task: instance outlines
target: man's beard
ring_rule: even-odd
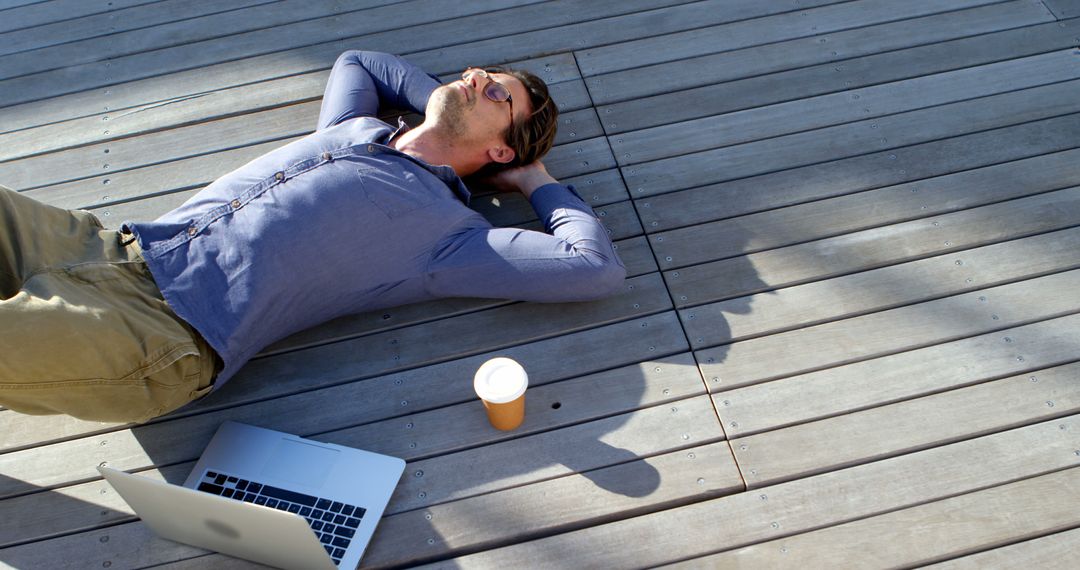
[[[448,141],[456,141],[464,139],[468,135],[468,130],[465,117],[465,111],[472,106],[467,102],[465,97],[456,85],[445,85],[436,89],[433,93],[429,106],[435,106],[428,110],[428,115],[435,114],[436,118],[434,125],[438,131],[444,135]]]

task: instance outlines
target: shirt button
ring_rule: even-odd
[[[370,153],[374,153],[375,152],[375,148],[374,145],[368,145],[367,147],[367,151]]]
[[[325,151],[322,155],[322,159],[325,161],[330,161],[332,157],[331,153]]]
[[[241,205],[240,201],[236,199],[235,199],[230,203],[233,209],[239,209]]]
[[[274,176],[277,181],[280,181],[284,179],[284,176],[283,172],[276,172]]]
[[[197,233],[198,231],[196,227],[193,226],[188,228],[187,232],[189,236],[194,237]]]

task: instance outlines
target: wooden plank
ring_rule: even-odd
[[[500,432],[489,427],[481,405],[469,391],[467,379],[457,383],[457,389],[446,394],[452,405],[396,418],[385,419],[350,428],[357,415],[348,418],[344,413],[319,413],[315,408],[343,391],[335,387],[321,394],[306,394],[157,424],[153,429],[97,436],[87,445],[68,445],[75,457],[87,454],[94,442],[107,441],[110,449],[105,460],[113,465],[128,462],[128,469],[146,469],[135,465],[148,460],[170,467],[149,474],[181,481],[222,421],[228,419],[247,422],[293,433],[314,434],[317,439],[394,455],[413,462],[470,448],[524,437],[654,406],[668,407],[673,402],[704,394],[704,388],[691,356],[686,353],[574,378],[531,386],[527,400],[526,424],[512,433]],[[132,512],[117,496],[93,497],[102,485],[101,479],[58,489],[56,493],[37,493],[5,500],[5,510],[20,517],[21,524],[0,534],[0,543],[5,546],[132,520]],[[139,451],[138,442],[167,441],[175,443],[167,449]],[[377,399],[384,396],[360,386],[352,389],[350,396],[359,399]],[[562,456],[557,454],[537,459],[540,463]],[[104,516],[98,512],[103,508],[113,511]],[[618,429],[621,424],[609,422],[611,428]]]
[[[728,282],[717,282],[708,293],[696,293],[695,298],[727,299],[916,259],[952,252],[1069,227],[1077,219],[1067,217],[1076,203],[1076,187],[1019,199],[857,232],[727,259],[703,265],[678,269],[664,275],[680,293],[676,298],[681,303],[690,302],[690,295],[682,292],[684,279],[699,291],[709,276],[724,275]],[[652,242],[662,268],[703,261],[689,258],[695,253],[680,248],[679,258],[663,248],[667,242],[652,237]],[[877,246],[886,242],[896,246],[885,250]],[[1001,222],[1000,227],[988,227],[980,224]],[[1052,204],[1059,204],[1064,210],[1057,214]],[[843,253],[852,257],[837,259],[835,255]]]
[[[833,33],[821,38],[805,38],[591,77],[585,81],[605,117],[605,128],[610,134],[831,92],[843,88],[853,88],[1067,48],[1076,27],[1059,28],[1051,22],[1053,17],[1041,6],[1025,0],[1018,0],[969,10]],[[645,109],[654,109],[656,118],[642,116]],[[659,76],[666,78],[661,84],[650,79]]]
[[[718,440],[721,432],[706,396],[679,401],[677,413],[672,413],[667,405],[647,409],[640,413],[581,424],[556,431],[511,440],[470,452],[464,452],[444,457],[438,464],[433,460],[411,463],[389,511],[400,512],[392,506],[412,502],[426,509],[436,496],[473,496],[483,490],[502,490],[580,472],[607,467],[644,457],[697,447]],[[166,562],[202,553],[179,544],[148,538],[138,522],[105,529],[109,544],[86,553],[88,559],[95,559],[103,551],[117,553],[110,560],[121,567],[133,567]],[[5,562],[30,567],[53,567],[53,561],[90,535],[99,541],[102,531],[92,531],[48,541],[7,548]],[[641,486],[656,488],[660,482],[653,480],[644,482],[607,481],[613,486],[608,491],[628,493]],[[474,466],[478,451],[489,452],[481,459],[489,468],[482,471],[482,479],[474,478],[463,481],[459,478],[480,474],[478,470],[459,467],[462,462],[471,461]],[[403,496],[406,488],[419,486],[427,490],[427,499]],[[566,446],[563,437],[578,438],[593,445]],[[700,420],[711,416],[714,422],[711,427]],[[455,480],[471,488],[452,488]],[[437,481],[444,473],[447,481],[445,485]],[[682,432],[690,433],[691,437],[683,440]],[[423,471],[423,477],[414,476],[419,469]]]
[[[1078,528],[998,548],[936,564],[928,567],[937,570],[976,570],[982,568],[1024,567],[1064,570],[1072,566],[1071,556],[1080,549],[1080,528]]]
[[[1080,227],[878,269],[737,299],[681,310],[680,316],[687,334],[699,346],[733,342],[894,308],[1080,267]],[[741,310],[747,306],[753,307],[751,311]]]
[[[650,567],[711,552],[745,546],[941,499],[1075,466],[1080,459],[1073,452],[1080,444],[1077,434],[1080,427],[1075,418],[1067,418],[774,486],[756,493],[742,493],[730,496],[455,559],[432,566],[439,568],[507,567],[523,559],[539,567],[566,567],[580,565],[586,553],[602,553],[604,568]],[[657,536],[664,536],[664,548],[656,548]]]
[[[254,85],[246,85],[134,108],[93,114],[85,117],[0,134],[0,160],[10,160],[78,146],[109,141],[198,123],[202,123],[321,99],[330,72],[323,70],[264,82]],[[533,70],[551,83],[553,97],[563,112],[560,140],[598,136],[603,133],[594,117],[575,121],[576,117],[589,117],[586,113],[574,113],[592,105],[578,76],[571,54],[555,56],[513,63],[515,67]],[[316,124],[318,113],[305,108],[312,126]],[[396,123],[396,117],[385,116],[384,120]],[[562,85],[563,81],[573,81],[573,85]],[[444,82],[455,77],[443,77]]]
[[[270,4],[275,0],[230,0],[226,2],[212,2],[208,0],[195,0],[187,2],[188,10],[177,10],[178,1],[165,0],[149,6],[138,6],[44,25],[22,30],[7,32],[0,35],[0,56],[111,35],[187,19],[226,12],[252,6]],[[76,61],[66,61],[40,51],[35,57],[47,59],[46,65],[61,67]],[[85,48],[92,53],[74,55],[85,58],[96,52],[99,57],[104,53],[101,49],[106,46],[96,45]],[[5,77],[11,72],[4,63]],[[123,41],[123,37],[114,37],[117,41]]]
[[[912,224],[921,229],[917,218],[934,216],[930,226],[988,215],[997,216],[1007,200],[1020,198],[1021,216],[1025,205],[1039,200],[1027,195],[1080,184],[1079,151],[1062,153],[852,195],[675,230],[651,237],[658,256],[672,260],[705,257],[695,253],[692,247],[702,243],[717,244],[707,255],[725,259],[816,240],[836,240],[822,243],[826,248],[844,242],[843,233],[860,232],[848,240],[875,239],[876,235],[904,235],[904,226],[891,229],[890,224]],[[683,307],[728,298],[737,293],[729,285],[718,283],[708,266],[697,266],[666,274],[677,306]],[[1025,174],[1032,173],[1030,178],[992,178],[996,175]],[[983,229],[974,226],[975,234],[968,234],[966,239],[978,241]],[[870,265],[879,265],[886,257],[879,257]],[[804,250],[828,251],[810,246]],[[1018,219],[1013,227],[1022,229]],[[1024,180],[1024,184],[1016,184],[1014,180]]]
[[[838,3],[801,7],[795,11],[728,24],[705,27],[582,50],[577,55],[582,74],[586,77],[728,51],[754,46],[831,33],[856,28],[966,9],[988,4],[994,0],[913,0],[900,5],[886,0],[866,0],[856,3]]]
[[[1024,123],[1075,112],[1080,108],[1080,80],[1066,82],[913,111],[706,151],[624,167],[622,171],[627,184],[635,198],[844,158],[985,130]]]
[[[672,123],[619,135],[611,138],[612,149],[619,163],[624,166],[694,152],[734,145],[857,121],[874,119],[905,112],[1080,78],[1080,58],[1070,49],[949,72],[813,97],[689,121]]]
[[[1028,381],[1039,381],[1038,370],[1066,364],[1075,359],[1074,338],[1080,324],[1080,315],[1072,315],[1002,330],[880,358],[751,386],[714,393],[714,401],[725,422],[725,429],[730,438],[744,436],[937,393],[1013,375],[1024,374]]]
[[[470,37],[476,44],[481,38],[498,38],[542,29],[554,41],[562,41],[550,29],[567,21],[589,21],[660,5],[673,4],[677,0],[629,0],[615,4],[588,2],[581,0],[557,0],[540,4],[535,0],[472,0],[450,4],[429,0],[416,0],[406,4],[386,6],[190,44],[156,52],[146,52],[0,82],[0,87],[7,96],[0,103],[7,106],[169,74],[164,96],[152,98],[141,92],[133,99],[93,96],[90,100],[111,101],[91,108],[107,106],[115,109],[326,68],[343,50],[360,45],[368,49],[408,55],[430,49],[435,56],[462,39],[460,29],[474,30]],[[479,60],[470,53],[470,62],[437,68],[420,61],[426,70],[435,74],[457,71],[478,61],[491,61],[493,51],[487,50]],[[540,52],[517,51],[518,56],[508,55],[502,61],[514,61],[565,50],[547,48]],[[500,48],[506,48],[506,40],[499,40]],[[112,95],[112,87],[99,94]],[[409,28],[409,34],[400,33],[402,28]],[[446,64],[449,58],[436,56]],[[63,118],[82,115],[68,113]]]
[[[84,0],[52,0],[45,2],[33,0],[5,0],[0,6],[0,33],[72,19],[81,18],[120,9],[152,3],[156,0],[111,0],[111,2],[88,2]]]
[[[9,180],[8,185],[15,188],[29,189],[206,154],[272,141],[278,141],[312,133],[317,121],[321,100],[247,114],[143,135],[84,146],[56,153],[40,154],[26,158],[0,163],[0,177]],[[549,156],[581,154],[586,162],[599,151],[603,156],[594,157],[595,165],[590,168],[567,156],[564,160],[569,164],[561,169],[555,167],[553,171],[564,177],[614,167],[614,161],[604,138],[581,140],[569,136],[570,132],[594,132],[598,130],[597,119],[591,109],[568,113],[566,119],[577,131],[569,131],[556,139],[565,144],[584,145],[588,150],[577,151],[581,146],[568,150],[554,149]]]
[[[993,381],[969,387],[781,429],[733,439],[732,448],[749,487],[755,488],[942,445],[957,441],[1080,413],[1080,388],[1075,381],[1080,370],[1080,364],[1074,363],[1063,366]],[[1076,343],[1067,343],[1058,350],[1076,350]],[[733,421],[722,414],[725,427]]]
[[[1059,20],[1063,20],[1080,17],[1080,0],[1044,0],[1044,4],[1048,7]]]
[[[798,568],[831,566],[840,559],[854,567],[914,567],[1064,530],[1080,524],[1080,519],[1074,506],[1080,495],[1080,469],[1074,468],[838,526],[776,540],[678,564],[673,568]],[[1031,566],[1040,568],[1067,567],[1070,557],[1046,558],[1048,564]],[[1003,565],[989,565],[984,567],[1008,567]]]
[[[529,372],[535,387],[544,383],[544,379],[559,379],[641,361],[641,355],[657,358],[687,349],[673,313],[638,318],[617,326],[603,327],[576,334],[564,334],[533,343],[491,347],[481,353],[399,371],[369,369],[371,373],[354,370],[355,365],[344,358],[318,360],[309,350],[252,361],[227,388],[175,414],[139,427],[93,438],[68,441],[0,455],[0,495],[7,497],[97,478],[92,467],[106,460],[125,470],[151,467],[164,452],[183,461],[185,453],[194,458],[209,439],[191,442],[193,447],[184,451],[178,439],[162,449],[150,436],[164,425],[197,414],[255,403],[272,398],[297,395],[297,408],[314,406],[312,413],[281,412],[282,419],[289,416],[305,422],[339,416],[337,428],[320,424],[313,432],[289,424],[290,430],[302,435],[354,425],[359,417],[371,421],[407,415],[474,398],[459,383],[445,382],[445,378],[469,379],[482,362],[496,354],[518,359]],[[44,441],[50,433],[31,433],[43,423],[19,414],[4,446],[21,447]],[[325,401],[348,401],[354,404],[336,415],[325,409]],[[613,350],[613,338],[622,339],[618,350]],[[312,390],[328,389],[332,391],[312,396]],[[51,435],[71,437],[57,430]],[[558,359],[550,359],[550,353],[563,355]],[[390,345],[384,337],[378,345]],[[252,418],[257,423],[265,423],[265,419]],[[326,348],[314,351],[326,355]]]
[[[1080,307],[1067,291],[1080,281],[1080,270],[1066,272],[849,319],[702,350],[695,353],[705,378],[719,391],[878,357],[1074,313]]]
[[[235,35],[284,28],[286,35],[289,26],[295,26],[301,22],[332,16],[336,18],[348,17],[349,11],[359,11],[393,4],[400,0],[365,0],[344,5],[333,0],[313,0],[302,2],[295,0],[282,0],[204,15],[185,13],[182,9],[172,13],[172,17],[164,23],[129,31],[118,31],[107,36],[77,40],[5,56],[0,61],[0,80],[27,76],[57,70],[75,70],[79,65],[105,61],[113,63],[107,70],[112,73],[123,73],[125,57],[151,53],[160,50],[185,50],[187,45],[203,42],[207,49],[215,49],[212,44],[204,43],[225,41],[237,48],[243,46],[227,40]],[[333,25],[333,20],[322,19],[323,26]],[[166,12],[170,6],[155,6],[161,12]]]

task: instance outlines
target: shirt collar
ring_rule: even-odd
[[[431,172],[446,184],[466,206],[470,205],[471,199],[471,193],[461,179],[451,167],[443,165],[439,166],[432,165],[422,160],[396,150],[390,144],[395,137],[411,129],[402,116],[398,118],[397,129],[388,128],[384,131],[384,135],[377,138],[375,142],[383,146],[389,151],[407,158]]]

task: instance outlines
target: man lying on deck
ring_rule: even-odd
[[[326,87],[317,132],[254,160],[215,181],[179,207],[150,223],[125,223],[119,231],[107,230],[88,212],[56,209],[0,187],[0,405],[28,414],[65,414],[89,420],[142,422],[176,409],[220,387],[262,348],[293,333],[343,315],[443,297],[469,296],[547,302],[592,300],[618,290],[626,274],[602,225],[573,190],[550,177],[540,160],[553,144],[558,112],[543,81],[528,72],[467,69],[459,81],[444,85],[396,56],[351,50],[338,58]],[[486,173],[495,187],[525,194],[549,233],[496,227],[467,206],[470,194],[460,177]],[[419,127],[392,126],[376,118],[380,105],[426,114]]]

